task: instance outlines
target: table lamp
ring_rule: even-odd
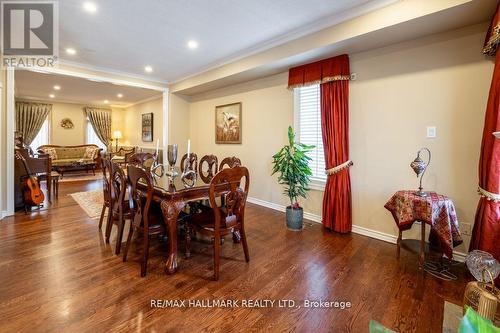
[[[417,176],[417,178],[420,177],[419,190],[416,194],[423,197],[427,196],[427,193],[423,191],[422,182],[423,175],[424,175],[427,168],[430,163],[431,157],[431,153],[429,149],[427,148],[421,148],[417,153],[417,157],[416,157],[409,166],[413,169]],[[420,157],[420,153],[425,150],[428,154],[428,158],[427,162],[424,162]]]
[[[122,135],[121,131],[118,130],[113,132],[112,139],[116,140],[115,144],[115,148],[117,152],[118,150],[118,143],[119,139],[123,138],[122,137]]]

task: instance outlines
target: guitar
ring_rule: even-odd
[[[24,199],[26,205],[33,206],[38,206],[43,203],[45,198],[43,193],[39,185],[38,179],[32,173],[29,168],[25,158],[17,151],[15,153],[15,157],[23,162],[24,167],[28,176],[23,182],[23,187],[24,191],[23,195]]]

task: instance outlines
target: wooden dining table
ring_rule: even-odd
[[[153,200],[160,204],[164,220],[166,224],[169,244],[168,249],[168,255],[165,267],[166,274],[174,274],[177,270],[178,266],[177,253],[177,241],[178,220],[180,212],[185,208],[188,203],[203,200],[209,198],[209,193],[210,185],[204,183],[198,178],[193,187],[185,187],[180,178],[180,173],[173,183],[169,180],[167,176],[155,177],[155,182]],[[218,196],[222,195],[229,190],[227,186],[218,186],[215,191]]]

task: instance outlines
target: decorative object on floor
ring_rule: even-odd
[[[166,172],[169,182],[169,186],[173,186],[175,179],[178,175],[177,171],[175,171],[175,166],[177,159],[178,152],[178,148],[177,144],[171,144],[173,145],[168,145],[167,150],[167,157],[169,165],[170,170]]]
[[[500,265],[496,259],[489,253],[483,251],[477,250],[473,250],[467,254],[465,262],[466,262],[467,267],[476,280],[486,282],[490,282],[489,275],[484,276],[484,270],[489,271],[494,279],[497,278],[500,273]]]
[[[308,186],[312,172],[308,164],[311,158],[306,154],[315,147],[295,142],[295,135],[291,126],[288,127],[288,137],[289,143],[273,156],[273,168],[272,175],[278,172],[278,183],[285,186],[284,194],[288,196],[291,205],[286,208],[286,223],[288,228],[292,230],[302,230],[303,226],[303,208],[299,206],[298,197],[306,198],[307,192],[309,190]]]
[[[119,139],[122,139],[122,135],[121,131],[117,130],[115,131],[114,131],[112,136],[112,140],[115,140],[115,152],[118,152]]]
[[[384,207],[392,213],[395,222],[399,230],[397,253],[399,257],[403,231],[409,230],[414,222],[420,221],[422,225],[420,256],[420,263],[423,267],[425,256],[424,250],[425,244],[425,224],[431,225],[431,232],[429,238],[432,243],[438,243],[444,254],[451,260],[453,256],[453,247],[460,245],[463,241],[461,236],[455,208],[451,199],[446,196],[431,192],[427,196],[423,197],[410,190],[397,191],[389,200]]]
[[[497,52],[500,39],[500,31],[498,27],[500,16],[499,5],[497,7],[486,36],[483,52],[492,56],[496,56],[485,116],[482,138],[479,165],[479,191],[481,195],[476,212],[469,250],[471,251],[477,249],[491,253],[496,259],[500,261],[500,215],[500,172],[500,168],[498,164],[500,157],[500,145],[495,137],[491,134],[500,130],[497,126],[500,122],[499,104],[500,102],[500,56]],[[500,288],[500,278],[496,278],[496,283]]]
[[[242,130],[241,126],[242,114],[242,104],[240,101],[239,103],[225,104],[227,105],[216,106],[215,111],[215,127],[216,131],[215,135],[217,144],[240,144],[242,141]]]
[[[500,333],[500,328],[494,326],[492,322],[482,317],[481,315],[470,308],[468,308],[465,313],[465,314],[460,323],[458,333],[484,333],[482,332],[491,333]]]
[[[415,193],[420,196],[425,196],[428,194],[427,193],[423,191],[422,183],[422,179],[431,160],[431,153],[429,149],[424,147],[420,149],[417,153],[417,157],[411,162],[410,166],[414,171],[417,176],[417,178],[420,177],[419,187],[419,191]],[[426,163],[421,159],[420,154],[422,151],[426,151],[428,155],[428,159]]]
[[[464,312],[470,307],[479,313],[483,317],[494,322],[496,326],[500,326],[500,289],[496,288],[493,281],[494,280],[492,276],[490,276],[490,283],[477,281],[469,282],[465,288],[463,304],[464,304]],[[482,273],[489,274],[488,270],[484,270]]]
[[[145,113],[147,114],[142,114],[142,141],[147,142],[152,142],[153,140],[153,113]]]
[[[61,120],[60,125],[62,128],[67,129],[73,129],[74,127],[74,125],[71,119],[69,118],[65,118]]]
[[[70,194],[71,196],[78,204],[87,214],[91,218],[99,218],[101,214],[101,210],[103,203],[103,190],[93,190],[95,191],[78,192]]]

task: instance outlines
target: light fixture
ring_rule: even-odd
[[[118,98],[122,98],[123,96],[123,94],[122,93],[118,93],[117,96]]]
[[[62,88],[58,85],[56,85],[52,88],[54,88],[54,90],[59,90]]]
[[[118,150],[118,145],[119,139],[123,138],[122,137],[122,135],[121,131],[118,130],[113,132],[112,139],[116,141],[115,144],[115,148],[117,152]]]
[[[76,50],[73,48],[66,48],[66,53],[70,55],[74,55],[76,54]]]
[[[104,103],[107,104],[110,102],[108,100],[104,100]]]
[[[91,13],[95,13],[97,11],[97,7],[95,3],[89,2],[87,1],[83,3],[83,9],[88,12]]]
[[[153,70],[153,68],[151,66],[147,65],[147,67],[146,65],[144,69],[147,73],[151,73]]]
[[[427,193],[423,191],[422,182],[423,175],[424,175],[427,168],[430,163],[431,157],[431,153],[429,149],[427,148],[421,148],[417,153],[417,157],[416,157],[409,166],[413,169],[417,176],[417,178],[420,177],[419,190],[416,194],[422,197],[428,196],[427,195]],[[425,162],[420,158],[420,153],[425,150],[428,154],[428,160],[429,161]]]
[[[199,48],[198,47],[198,42],[194,40],[189,40],[187,44],[188,48],[193,49]]]
[[[55,98],[55,95],[53,94],[49,94],[50,99],[51,98]]]

